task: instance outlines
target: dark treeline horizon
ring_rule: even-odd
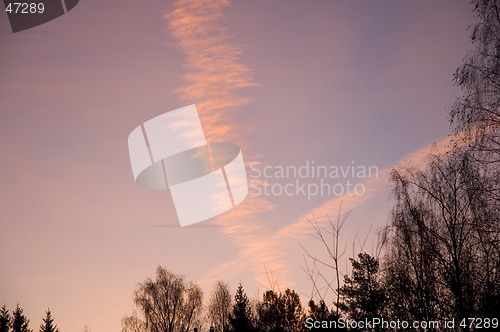
[[[18,302],[15,309],[10,313],[5,304],[4,304],[0,310],[0,332],[32,332],[33,330],[29,328],[30,319],[25,315],[23,309]],[[41,332],[60,332],[57,326],[54,323],[50,309],[49,307],[46,311],[46,315],[43,319],[38,331]]]

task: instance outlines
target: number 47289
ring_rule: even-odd
[[[16,2],[14,3],[9,3],[6,8],[6,12],[10,13],[21,14],[30,14],[43,13],[45,8],[43,3],[28,3]]]
[[[499,326],[499,322],[498,318],[463,318],[460,323],[460,327],[466,328],[479,329],[488,329],[492,328],[497,329]]]

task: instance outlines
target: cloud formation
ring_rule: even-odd
[[[176,40],[179,47],[186,56],[185,65],[187,71],[183,77],[185,83],[176,90],[181,99],[190,104],[196,103],[208,142],[220,140],[232,141],[237,138],[242,128],[237,128],[232,120],[231,111],[250,102],[250,98],[240,95],[238,89],[256,86],[249,68],[238,62],[242,49],[231,44],[228,32],[222,24],[224,8],[230,5],[230,0],[179,0],[174,3],[173,8],[166,16],[171,34]]]
[[[230,43],[229,35],[223,24],[223,9],[230,5],[230,1],[224,0],[179,0],[174,3],[173,8],[166,16],[171,34],[186,57],[185,66],[187,71],[183,78],[185,83],[175,91],[184,102],[196,104],[205,134],[207,142],[222,141],[234,141],[244,147],[246,142],[241,142],[239,133],[244,129],[233,120],[232,112],[240,107],[249,103],[251,99],[239,93],[240,89],[256,86],[249,68],[237,61],[243,49]],[[269,230],[257,221],[260,214],[274,207],[266,198],[249,196],[235,208],[216,218],[214,222],[219,226],[223,233],[230,237],[239,250],[238,257],[233,261],[225,262],[203,278],[209,284],[219,277],[219,271],[224,271],[225,277],[230,277],[232,272],[237,273],[249,268],[254,269],[257,274],[261,271],[263,266],[267,266],[274,271],[282,268],[278,253],[262,256],[257,253],[258,247],[253,246],[257,240],[265,237]],[[243,154],[247,160],[253,158],[247,154]],[[251,257],[250,261],[245,259]]]

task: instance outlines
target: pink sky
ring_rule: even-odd
[[[314,215],[320,221],[326,213],[335,215],[340,202],[351,211],[343,239],[350,249],[354,237],[364,238],[372,226],[366,250],[371,250],[377,230],[387,222],[390,205],[388,184],[384,176],[386,170],[409,155],[418,160],[433,142],[442,141],[450,131],[447,120],[448,109],[460,91],[452,85],[452,74],[470,48],[467,26],[475,22],[468,1],[293,1],[240,1],[219,6],[219,2],[114,0],[105,2],[86,0],[65,15],[49,23],[24,32],[11,34],[6,15],[0,13],[0,147],[2,162],[0,177],[0,303],[12,309],[19,302],[31,320],[30,328],[37,329],[48,306],[62,331],[80,331],[86,323],[93,331],[119,331],[121,317],[132,310],[132,293],[137,283],[154,274],[157,264],[202,284],[207,294],[217,278],[228,282],[234,290],[241,279],[249,295],[256,296],[267,287],[266,270],[271,272],[281,288],[290,286],[306,297],[312,289],[303,270],[303,253],[298,242],[314,252],[322,250],[312,238],[305,219]],[[174,206],[165,192],[140,189],[133,181],[127,149],[127,135],[139,124],[159,114],[196,102],[209,140],[230,140],[240,145],[247,164],[298,166],[313,160],[319,165],[376,165],[380,171],[379,179],[366,179],[367,195],[358,198],[321,196],[308,200],[303,197],[250,197],[237,208],[217,218],[186,228],[178,227]]]

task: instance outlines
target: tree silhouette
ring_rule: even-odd
[[[304,269],[312,283],[313,289],[311,298],[319,298],[320,302],[322,301],[326,303],[329,293],[333,294],[336,313],[337,317],[340,299],[341,276],[342,274],[339,267],[339,263],[346,251],[345,246],[340,247],[340,234],[343,227],[348,218],[350,211],[342,215],[342,204],[340,204],[338,215],[335,221],[326,216],[328,223],[326,227],[321,227],[316,219],[308,220],[314,230],[313,237],[317,239],[322,245],[327,255],[327,258],[317,258],[321,256],[314,255],[301,245],[305,253],[305,260],[306,268]],[[311,261],[309,264],[308,259]]]
[[[379,264],[378,260],[366,253],[360,253],[357,260],[351,258],[352,270],[352,277],[344,276],[344,284],[340,290],[341,298],[340,309],[351,319],[359,321],[376,317],[383,317],[383,311],[386,300],[385,293],[381,281],[381,277],[379,273]]]
[[[32,332],[32,331],[29,327],[29,319],[23,314],[23,310],[18,304],[13,312],[12,316],[11,327],[12,332]]]
[[[46,316],[43,320],[43,322],[40,327],[39,332],[60,332],[57,326],[58,325],[54,325],[52,316],[51,315],[50,309],[47,309]]]
[[[253,320],[248,298],[245,292],[242,284],[240,283],[237,289],[234,299],[234,303],[231,315],[230,316],[230,327],[231,331],[238,332],[249,332],[254,331]]]
[[[229,330],[229,322],[231,307],[231,298],[229,286],[225,283],[221,281],[217,281],[215,285],[212,293],[210,299],[208,307],[208,313],[210,322],[216,331],[220,331],[224,332]]]
[[[299,296],[295,291],[288,289],[283,293],[277,293],[270,289],[263,294],[263,301],[259,304],[258,311],[259,318],[258,321],[258,325],[259,331],[270,332],[294,332],[301,331],[304,327],[304,323],[305,317]]]
[[[0,311],[0,332],[9,332],[10,322],[11,318],[8,310],[5,305],[3,305]]]
[[[122,318],[122,332],[142,332],[146,331],[144,321],[140,318],[139,318],[137,314],[134,310],[131,316],[126,316]]]
[[[475,49],[468,54],[464,62],[457,70],[454,77],[455,83],[462,88],[463,94],[454,105],[450,113],[450,118],[455,130],[461,140],[457,140],[457,144],[466,145],[468,157],[478,170],[475,181],[479,183],[475,191],[482,191],[488,198],[487,204],[497,213],[492,217],[500,224],[500,84],[500,2],[496,0],[473,0],[474,11],[480,22],[473,28],[471,36]]]
[[[142,283],[140,283],[134,293],[134,302],[140,311],[143,317],[142,319],[135,314],[131,317],[126,317],[122,319],[122,331],[133,331],[138,328],[143,328],[149,332],[190,332],[198,321],[202,307],[202,292],[199,286],[193,283],[186,281],[183,276],[176,275],[159,266],[156,271],[156,280],[148,278]],[[132,322],[134,325],[127,325]]]
[[[480,22],[472,29],[471,40],[475,47],[474,51],[469,53],[464,62],[457,70],[454,77],[455,82],[463,89],[463,95],[454,105],[450,114],[450,118],[457,131],[465,131],[476,140],[476,147],[483,151],[496,152],[498,156],[500,149],[500,142],[498,138],[500,126],[500,10],[500,4],[498,0],[473,0],[474,11]]]
[[[500,2],[496,0],[472,0],[474,11],[480,21],[472,30],[471,39],[475,47],[455,73],[454,80],[463,90],[463,94],[453,106],[449,117],[458,137],[445,152],[434,151],[424,168],[409,167],[392,171],[396,203],[391,216],[391,232],[385,269],[387,291],[393,297],[388,306],[392,317],[416,320],[436,320],[454,317],[458,320],[469,317],[498,317],[500,302],[500,187]]]
[[[425,172],[410,168],[404,171],[394,171],[392,177],[396,185],[394,191],[396,202],[391,219],[394,234],[388,256],[388,281],[391,294],[399,294],[398,298],[411,299],[407,308],[398,308],[399,314],[413,315],[407,318],[418,320],[433,320],[454,317],[461,319],[469,317],[484,317],[491,310],[491,304],[500,303],[500,293],[496,285],[500,284],[500,266],[498,210],[490,204],[490,196],[482,189],[477,163],[471,162],[468,151],[453,151],[446,154],[437,154],[430,156],[430,162]]]

